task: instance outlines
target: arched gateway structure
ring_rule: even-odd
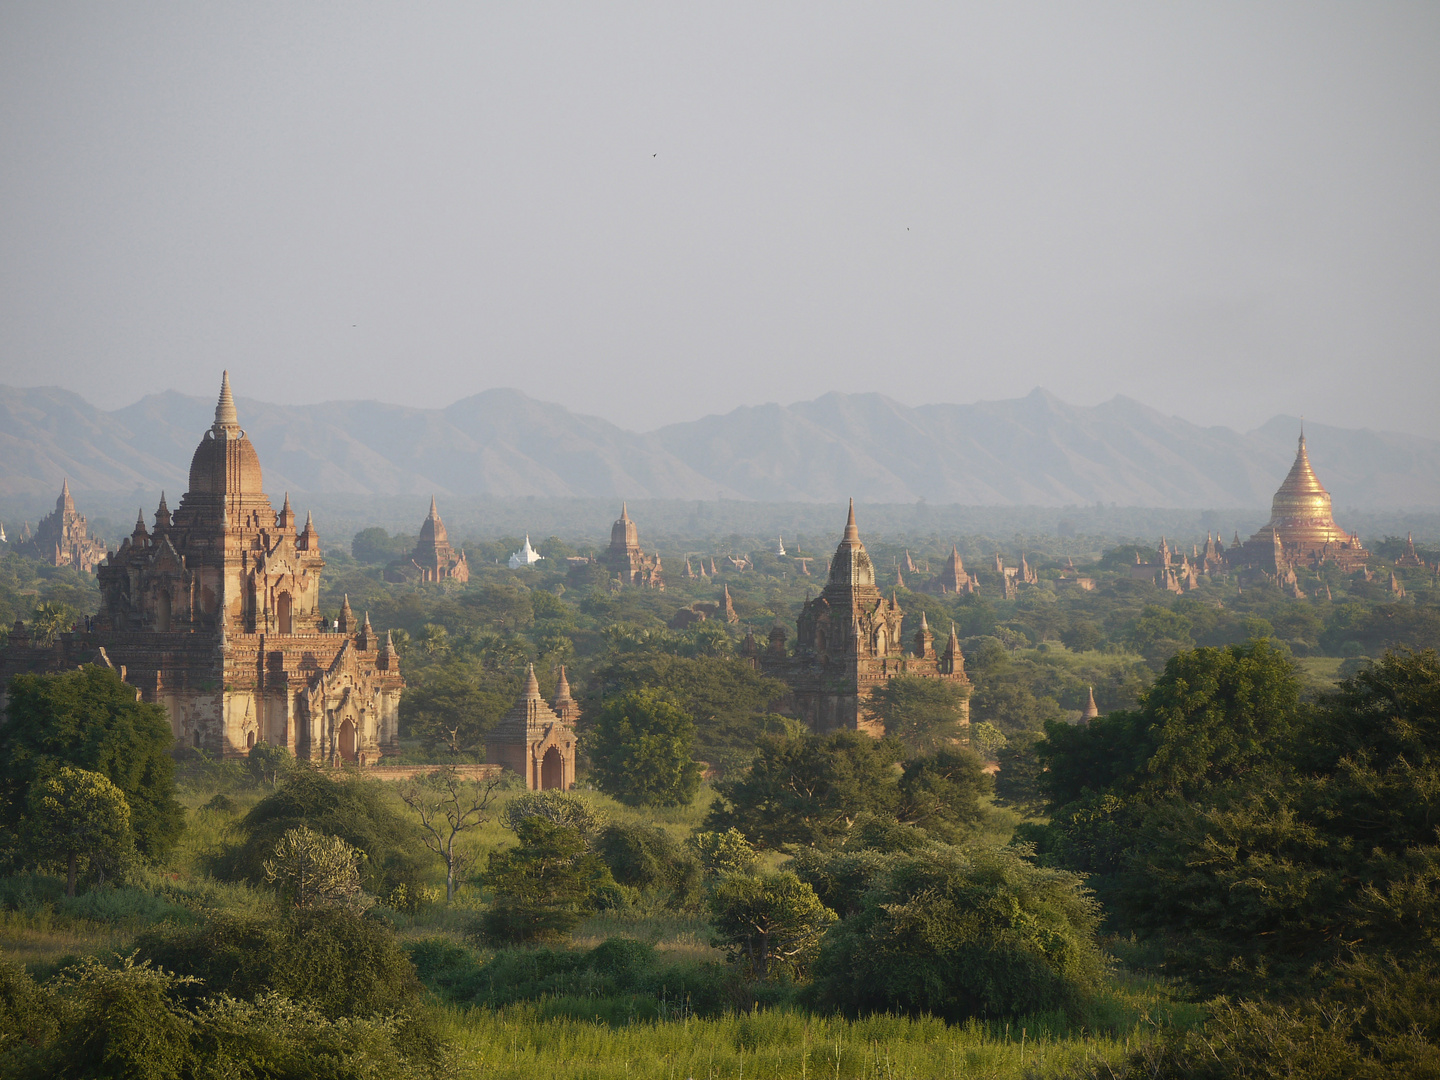
[[[238,418],[226,372],[212,426],[204,434],[192,458],[188,488],[172,516],[163,493],[150,530],[140,515],[134,530],[97,570],[102,604],[89,632],[62,634],[52,648],[36,649],[19,623],[0,655],[0,690],[16,672],[69,670],[85,662],[111,665],[148,700],[166,706],[177,741],[223,756],[243,755],[259,741],[288,747],[298,758],[335,763],[373,764],[384,754],[398,752],[398,706],[404,684],[388,634],[382,641],[366,619],[359,626],[346,601],[336,627],[327,627],[319,609],[319,583],[324,561],[312,519],[298,531],[287,495],[278,515],[263,491],[260,461]]]

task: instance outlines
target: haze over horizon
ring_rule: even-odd
[[[193,8],[17,3],[0,10],[0,384],[61,386],[110,411],[166,389],[211,397],[219,368],[230,367],[239,394],[286,405],[366,399],[433,409],[500,386],[641,432],[754,404],[807,402],[829,391],[883,394],[907,405],[1008,400],[1040,387],[1077,406],[1124,396],[1195,424],[1252,430],[1274,415],[1434,437],[1440,391],[1440,204],[1440,7],[1429,3],[1343,4],[831,5],[430,7],[257,5]]]

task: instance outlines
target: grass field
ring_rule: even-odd
[[[1191,1025],[1201,1017],[1197,1008],[1177,1001],[1167,982],[1118,960],[1108,989],[1078,1022],[1054,1014],[1005,1022],[948,1025],[936,1020],[881,1016],[855,1020],[808,1014],[799,1009],[760,1007],[706,1020],[684,1015],[684,1009],[653,1001],[560,997],[494,1009],[436,1002],[441,1027],[453,1047],[453,1070],[456,1076],[597,1080],[613,1078],[758,1078],[1038,1077],[1093,1055],[1113,1059],[1166,1024]],[[141,929],[165,921],[195,921],[214,911],[263,912],[273,901],[262,888],[214,881],[199,869],[204,856],[222,844],[231,825],[265,793],[230,790],[228,810],[206,809],[214,789],[181,789],[189,820],[184,839],[164,865],[146,869],[130,885],[65,898],[60,878],[29,875],[0,880],[0,949],[44,979],[78,956],[120,954]],[[703,917],[644,903],[590,917],[573,935],[574,946],[588,949],[610,936],[647,940],[671,960],[720,960]],[[440,937],[462,944],[465,925],[485,901],[476,885],[466,884],[453,905],[430,904],[413,913],[386,913],[404,941]],[[598,795],[590,796],[611,820],[645,820],[683,836],[700,823],[711,799],[707,789],[691,808],[642,813]],[[513,838],[493,820],[464,841],[477,858]],[[984,840],[1003,843],[1018,820],[1007,811],[991,808],[984,827]],[[443,870],[436,859],[431,882],[443,888]],[[405,809],[391,791],[398,812]]]

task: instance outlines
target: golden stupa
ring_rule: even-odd
[[[1334,522],[1331,497],[1319,480],[1310,463],[1302,430],[1294,463],[1273,498],[1270,520],[1244,546],[1247,562],[1269,566],[1319,565],[1332,561],[1344,569],[1355,569],[1368,561],[1370,553],[1361,546],[1358,536],[1343,530]]]

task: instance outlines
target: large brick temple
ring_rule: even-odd
[[[226,373],[212,424],[192,456],[187,490],[172,515],[162,494],[151,529],[140,516],[133,531],[97,570],[101,594],[100,611],[84,630],[60,635],[52,645],[40,648],[18,622],[0,654],[0,696],[15,673],[68,670],[85,663],[108,663],[147,700],[165,705],[177,741],[217,755],[242,756],[259,741],[288,747],[297,757],[331,763],[373,764],[384,754],[398,752],[398,706],[404,683],[391,641],[355,619],[347,600],[335,625],[327,624],[319,609],[320,574],[325,564],[311,518],[298,530],[287,494],[278,514],[263,491],[260,461],[238,418]]]
[[[793,654],[787,650],[785,630],[776,625],[763,652],[748,638],[745,651],[756,659],[762,673],[785,680],[791,691],[787,706],[817,734],[837,730],[861,730],[880,738],[885,725],[869,705],[873,693],[899,675],[942,679],[962,689],[961,722],[968,726],[969,679],[953,625],[943,652],[936,651],[934,636],[923,617],[907,652],[902,633],[903,614],[895,597],[885,598],[876,584],[873,564],[860,538],[852,502],[842,538],[831,561],[828,579],[820,595],[805,602],[797,621],[797,638]]]

